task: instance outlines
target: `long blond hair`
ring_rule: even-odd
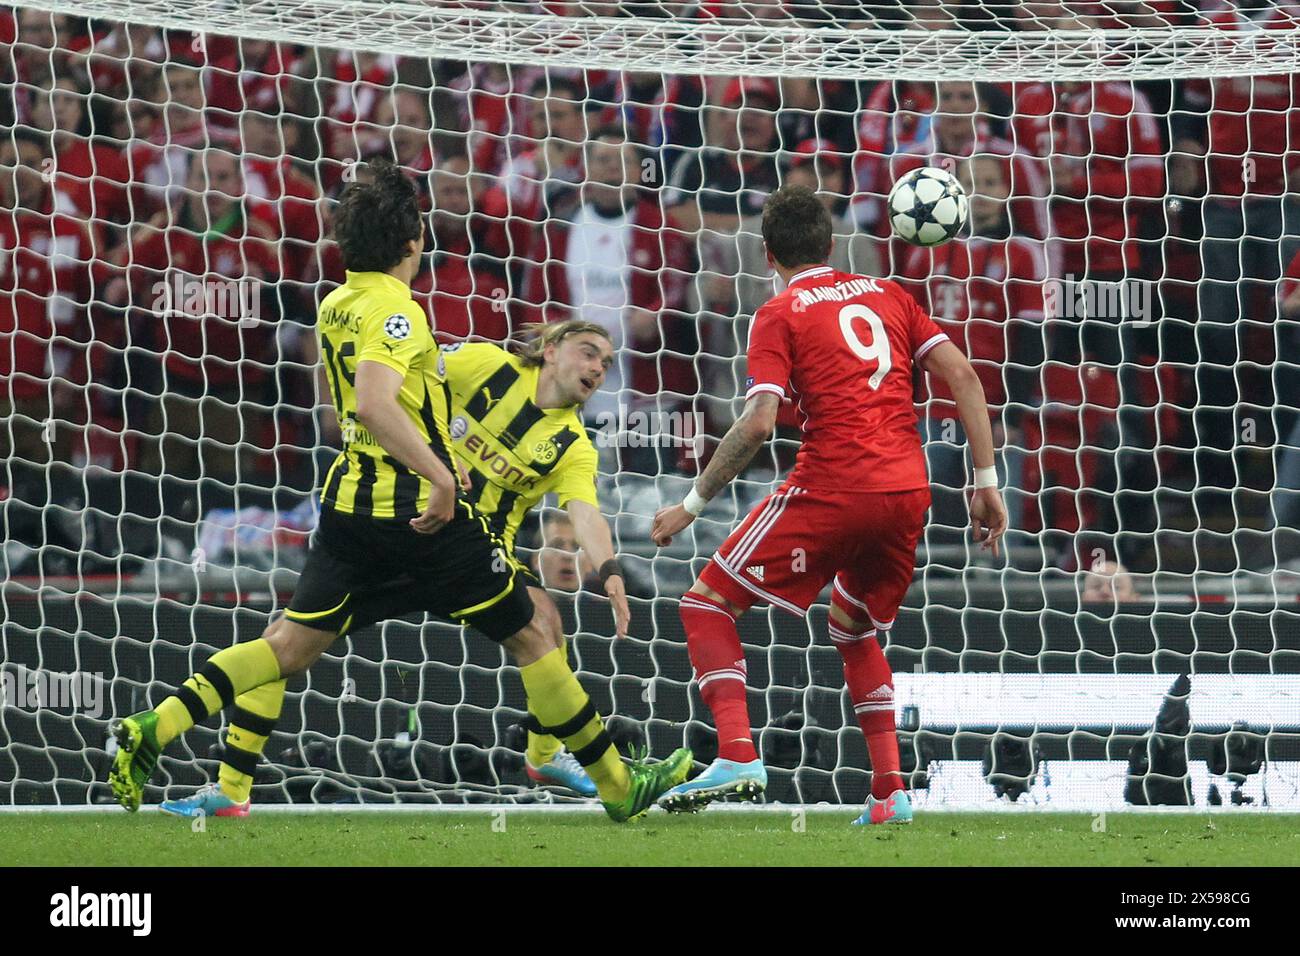
[[[545,348],[553,344],[558,345],[564,338],[576,334],[591,333],[603,337],[613,345],[613,340],[609,331],[604,326],[579,319],[571,319],[565,321],[549,323],[532,323],[525,325],[523,331],[528,338],[518,349],[519,357],[523,365],[539,367],[543,365]]]

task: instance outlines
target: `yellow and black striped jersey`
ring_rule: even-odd
[[[317,334],[331,394],[338,416],[344,447],[326,475],[321,505],[339,512],[382,519],[414,518],[427,505],[430,483],[388,454],[356,419],[355,373],[360,361],[374,361],[389,366],[405,376],[397,400],[436,455],[451,469],[448,428],[450,401],[448,388],[441,372],[437,346],[422,308],[411,297],[409,288],[399,280],[381,272],[347,272],[346,283],[326,296],[321,303],[317,320]]]
[[[444,346],[437,361],[451,390],[452,414],[450,433],[455,456],[468,467],[473,490],[467,495],[512,554],[515,536],[526,513],[549,492],[555,492],[562,508],[574,499],[598,505],[596,493],[597,454],[574,407],[540,409],[535,403],[540,368],[525,366],[518,357],[491,343],[478,342]]]

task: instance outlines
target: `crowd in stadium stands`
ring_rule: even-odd
[[[8,419],[0,451],[30,461],[58,460],[269,484],[308,474],[318,433],[315,392],[314,304],[344,275],[326,233],[330,201],[377,156],[391,156],[420,181],[429,218],[429,262],[414,284],[445,342],[517,336],[524,323],[578,315],[610,328],[622,358],[589,416],[618,405],[696,408],[719,434],[735,412],[748,318],[772,291],[757,227],[765,196],[786,181],[818,186],[836,224],[836,267],[902,279],[974,361],[996,416],[1015,528],[1059,535],[1132,533],[1124,563],[1149,568],[1150,531],[1161,527],[1210,527],[1214,513],[1268,530],[1271,487],[1282,524],[1300,519],[1300,424],[1273,409],[1300,405],[1292,369],[1275,365],[1300,320],[1300,259],[1293,259],[1300,77],[1273,76],[1180,82],[933,83],[688,76],[437,61],[169,31],[0,7],[0,410]],[[1019,28],[1213,23],[1233,31],[1300,19],[1300,4],[1189,2],[966,4],[771,2],[498,4],[520,12],[820,21],[991,30],[999,10]],[[890,240],[883,199],[895,177],[922,164],[948,165],[972,192],[972,238],[927,251]],[[937,483],[935,519],[962,528],[963,440],[949,395],[936,388],[921,415]],[[1147,323],[1080,317],[1043,301],[1051,279],[1152,282]],[[651,470],[695,467],[664,453],[630,465]],[[1155,489],[1193,490],[1221,498],[1157,497]],[[1076,545],[1061,544],[1063,564],[1080,559]],[[1258,431],[1243,448],[1243,418]]]

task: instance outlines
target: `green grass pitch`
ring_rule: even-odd
[[[629,825],[619,826],[594,813],[485,812],[315,813],[257,813],[246,819],[212,819],[197,833],[189,822],[155,813],[0,813],[0,865],[147,866],[152,864],[353,866],[358,865],[627,865],[886,866],[1081,865],[1085,866],[1292,865],[1300,856],[1300,815],[1245,813],[1229,814],[1108,813],[1100,833],[1095,818],[1086,814],[1044,813],[980,814],[920,813],[910,826],[863,828],[849,826],[855,812],[730,812],[714,810],[690,817],[654,813]]]

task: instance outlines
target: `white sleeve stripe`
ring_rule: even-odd
[[[935,347],[943,342],[950,341],[947,335],[941,332],[932,337],[918,347],[914,355],[914,359],[919,359]]]
[[[775,384],[769,383],[757,383],[748,389],[745,396],[746,400],[761,392],[771,392],[785,398],[785,389]]]

